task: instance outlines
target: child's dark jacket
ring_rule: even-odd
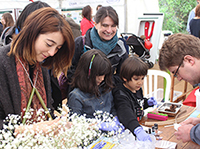
[[[128,89],[121,83],[120,83],[112,90],[114,100],[115,108],[116,108],[118,117],[120,122],[128,129],[134,134],[134,129],[140,126],[138,119],[141,119],[143,115],[143,110],[147,108],[149,107],[147,101],[148,99],[143,97],[143,95],[142,88],[135,93],[134,93]],[[140,106],[142,103],[143,107],[143,108]]]

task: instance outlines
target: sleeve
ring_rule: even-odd
[[[72,61],[72,65],[69,69],[67,73],[67,79],[69,79],[69,83],[70,82],[73,75],[75,71],[80,58],[83,53],[83,38],[84,37],[80,36],[76,38],[75,41],[75,51]]]
[[[112,103],[111,108],[111,112],[110,113],[114,116],[118,115],[117,114],[114,104],[114,101],[112,100],[114,100],[112,95],[111,93]]]
[[[199,136],[200,132],[200,124],[195,125],[197,126],[192,127],[191,131],[190,132],[190,137],[192,141],[200,145],[200,134]]]
[[[1,102],[0,103],[0,129],[4,128],[3,127],[3,120],[5,116]]]
[[[76,38],[75,41],[75,51],[72,61],[72,65],[76,67],[80,58],[83,53],[83,45],[84,47],[83,42],[83,36],[80,36]]]
[[[139,121],[138,123],[137,117],[133,106],[132,108],[132,104],[133,105],[128,98],[130,97],[126,96],[124,92],[123,91],[116,88],[114,89],[113,90],[114,103],[117,111],[117,115],[119,119],[120,122],[134,134],[134,129],[138,127],[139,125],[140,127]]]
[[[128,57],[128,53],[126,51],[125,47],[121,50],[125,50],[125,52],[121,57],[121,58],[117,67],[116,74],[119,75],[120,73],[120,69],[122,64]]]
[[[83,110],[83,104],[81,100],[81,97],[76,94],[76,93],[72,91],[72,93],[71,91],[68,97],[68,106],[70,110],[70,114],[77,113],[78,115],[82,115],[83,114],[82,110],[83,112],[82,108]]]
[[[148,102],[148,99],[147,98],[143,98],[144,100],[144,109],[148,109],[146,108],[150,107],[148,104],[147,100]],[[151,107],[152,107],[153,106],[151,106]]]
[[[195,13],[194,8],[189,14],[187,23],[187,27],[186,30],[189,31],[187,32],[191,34],[189,24],[191,20],[195,17]]]

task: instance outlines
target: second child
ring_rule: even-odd
[[[84,53],[81,57],[72,80],[72,87],[75,87],[74,88],[69,94],[68,100],[68,105],[70,109],[70,113],[75,113],[79,115],[84,115],[89,118],[95,118],[94,114],[96,111],[100,111],[108,113],[114,115],[112,116],[116,116],[116,111],[114,107],[113,97],[112,94],[111,89],[113,88],[112,77],[112,73],[111,64],[109,60],[104,53],[99,50],[93,49]],[[121,126],[119,122],[117,117],[113,117],[115,118],[110,122],[103,122],[98,126],[100,126],[100,130],[107,131],[118,131],[119,126]],[[123,130],[123,125],[122,128]]]
[[[117,111],[117,115],[119,119],[120,122],[136,136],[139,141],[148,141],[146,140],[152,141],[150,137],[143,129],[139,123],[144,114],[143,110],[151,106],[153,106],[157,104],[156,100],[152,97],[149,99],[143,97],[143,93],[142,88],[141,88],[144,82],[144,78],[147,74],[148,68],[147,64],[141,60],[137,57],[128,57],[123,63],[121,67],[120,74],[120,78],[121,78],[123,82],[122,83],[118,83],[116,87],[113,90],[114,103]]]

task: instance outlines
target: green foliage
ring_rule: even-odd
[[[186,33],[186,29],[189,12],[197,5],[197,1],[195,0],[159,0],[159,8],[160,12],[164,13],[164,17],[163,26],[162,30],[169,30],[173,32],[173,33],[177,33],[181,32],[182,33]]]

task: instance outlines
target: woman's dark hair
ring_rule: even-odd
[[[113,20],[114,24],[118,26],[119,24],[119,20],[117,12],[114,10],[116,9],[114,9],[110,6],[104,7],[103,5],[97,12],[95,16],[95,21],[98,25],[98,23],[102,23],[103,19],[107,17],[109,17]]]
[[[29,14],[30,14],[34,11],[41,8],[45,7],[49,7],[51,6],[47,4],[47,3],[39,1],[34,1],[36,2],[33,2],[27,5],[23,10],[17,20],[15,26],[15,28],[17,28],[19,32],[21,30],[25,21]]]
[[[103,84],[103,92],[109,91],[113,86],[112,77],[112,73],[111,64],[109,60],[104,53],[99,50],[93,49],[84,53],[81,57],[79,61],[74,75],[72,79],[72,87],[78,88],[82,91],[86,93],[95,94],[98,98],[100,95],[99,88],[97,85],[96,80],[96,76],[100,76],[105,75],[104,81]],[[90,66],[91,64],[91,68],[90,70]]]
[[[196,17],[200,17],[200,4],[198,4],[195,9],[195,15]]]
[[[88,20],[91,21],[92,17],[92,7],[91,9],[90,5],[86,5],[88,6],[83,7],[82,12],[82,17],[84,17]]]
[[[47,68],[52,69],[53,75],[58,75],[62,70],[66,75],[68,67],[71,65],[71,61],[73,57],[74,53],[75,44],[74,43],[73,34],[71,28],[67,22],[59,12],[53,8],[49,7],[47,7],[36,10],[28,16],[21,31],[19,33],[13,40],[11,44],[11,49],[8,55],[12,54],[18,57],[20,57],[25,61],[27,61],[30,65],[34,65],[37,62],[36,57],[35,47],[35,43],[39,35],[49,33],[56,32],[60,32],[64,38],[64,42],[62,46],[54,56],[51,56],[45,59],[44,63],[42,65]]]
[[[120,78],[123,80],[124,77],[127,81],[131,81],[133,76],[135,75],[138,76],[146,76],[147,74],[148,69],[148,65],[139,58],[135,56],[131,57],[128,57],[122,64],[120,71]]]

